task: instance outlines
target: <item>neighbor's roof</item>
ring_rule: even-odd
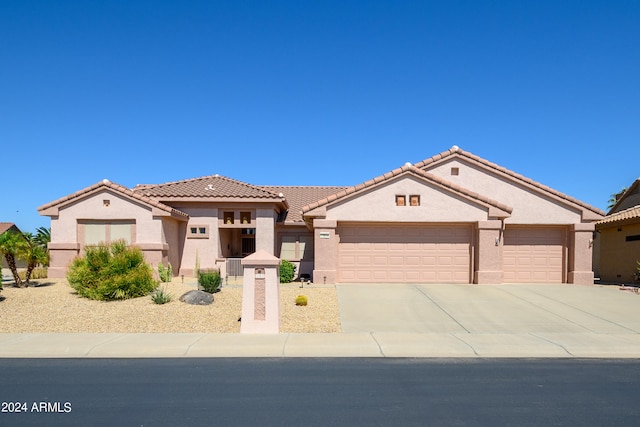
[[[277,193],[272,192],[260,187],[219,175],[211,175],[202,177],[183,180],[152,185],[138,185],[134,187],[133,191],[144,196],[156,198],[163,200],[194,199],[250,199],[281,200]]]
[[[609,214],[615,213],[619,209],[625,210],[640,205],[640,177],[632,183],[632,185],[623,192],[618,199],[615,204],[609,211]]]
[[[180,218],[181,217],[188,218],[187,214],[143,195],[134,192],[128,188],[105,179],[91,186],[76,192],[39,207],[38,210],[42,215],[57,215],[57,212],[44,212],[51,209],[57,210],[60,207],[94,194],[102,189],[107,188],[147,205],[158,209]]]
[[[489,206],[498,209],[498,214],[506,218],[512,212],[513,208],[484,196],[470,191],[460,186],[445,180],[437,176],[427,172],[412,165],[407,165],[393,170],[387,173],[355,186],[347,188],[337,193],[324,198],[316,202],[307,205],[303,207],[303,214],[315,209],[351,195],[395,178],[401,175],[412,174],[434,183],[440,187],[461,195],[468,199],[472,199],[481,204]]]
[[[603,219],[597,222],[596,225],[604,225],[615,224],[620,223],[624,221],[629,221],[636,220],[640,222],[640,205],[638,205],[616,213],[609,215]]]
[[[17,229],[17,227],[14,223],[6,222],[0,222],[0,234],[2,234],[14,227]]]
[[[278,194],[282,193],[289,205],[289,210],[285,220],[287,222],[302,222],[303,220],[301,212],[304,206],[322,199],[346,189],[348,187],[336,186],[260,186],[266,190]]]

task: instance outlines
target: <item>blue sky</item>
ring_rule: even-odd
[[[49,218],[37,215],[37,207],[107,178],[124,186],[172,181],[217,173],[257,185],[355,185],[405,164],[419,162],[455,145],[604,210],[610,194],[632,183],[640,174],[640,1],[283,1],[60,1],[4,0],[0,5],[0,140],[2,151],[2,196],[0,221],[14,222],[25,232],[49,224]]]

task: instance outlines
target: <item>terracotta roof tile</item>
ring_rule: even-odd
[[[321,199],[341,191],[347,187],[329,186],[326,187],[322,186],[260,186],[265,190],[277,194],[282,193],[289,205],[289,210],[285,222],[303,222],[301,211],[303,206]]]
[[[551,194],[570,203],[578,205],[600,215],[606,214],[601,210],[544,185],[496,164],[488,161],[469,152],[463,150],[454,145],[452,148],[434,156],[415,164],[415,167],[422,169],[451,156],[459,156],[465,158],[501,173]]]
[[[150,197],[162,199],[177,198],[186,198],[217,199],[228,198],[269,199],[279,199],[278,194],[262,188],[229,178],[217,175],[208,176],[154,185],[138,185],[132,191]]]
[[[639,205],[616,213],[609,215],[603,219],[597,222],[596,225],[603,224],[608,224],[620,222],[622,221],[636,219],[640,221],[640,205]]]

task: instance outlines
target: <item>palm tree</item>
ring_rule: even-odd
[[[50,228],[42,227],[40,227],[36,229],[36,233],[34,237],[34,240],[40,245],[46,248],[48,244],[51,240],[51,232]]]
[[[46,260],[41,264],[47,268],[49,265],[49,254],[48,245],[51,240],[51,232],[50,228],[42,227],[36,228],[36,233],[34,237],[34,241],[43,248],[46,254]]]
[[[17,255],[21,259],[25,260],[27,263],[27,268],[25,277],[25,281],[27,288],[30,282],[30,278],[33,271],[38,265],[45,265],[48,261],[48,253],[46,247],[41,244],[39,238],[28,232],[24,232],[23,235],[27,245],[22,245]]]
[[[16,258],[20,258],[25,248],[28,244],[25,238],[22,234],[15,231],[10,230],[0,235],[0,254],[4,256],[13,275],[15,283],[15,286],[23,287],[23,283],[18,274],[16,262]]]

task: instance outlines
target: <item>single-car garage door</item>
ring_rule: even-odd
[[[470,283],[470,241],[471,237],[470,226],[460,226],[446,225],[438,226],[381,224],[379,225],[341,225],[338,230],[340,238],[338,257],[338,281],[345,283],[366,283],[377,282],[400,283],[410,282],[427,283]]]
[[[563,283],[564,259],[565,236],[564,229],[559,227],[552,228],[540,227],[506,227],[504,234],[503,263],[504,282],[509,283]]]

